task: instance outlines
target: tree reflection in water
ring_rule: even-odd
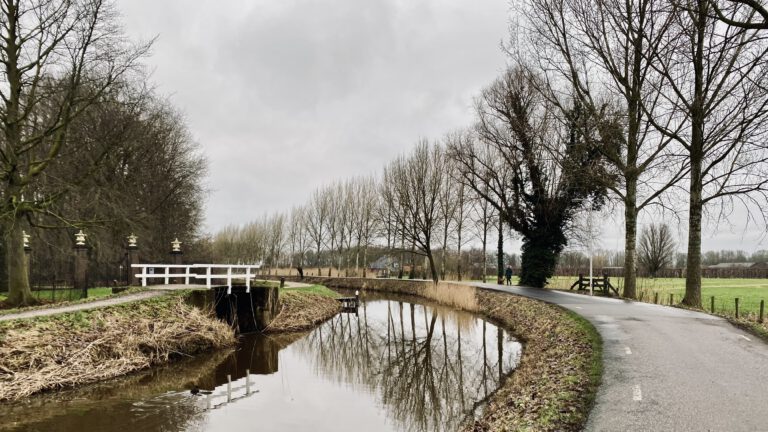
[[[334,380],[362,386],[375,395],[398,430],[425,431],[455,429],[462,421],[479,413],[481,405],[519,361],[522,346],[501,328],[471,315],[438,306],[388,300],[363,301],[358,314],[340,314],[297,343],[295,348],[309,358],[315,371]]]

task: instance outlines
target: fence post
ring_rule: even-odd
[[[738,319],[739,319],[739,298],[735,298],[735,318]]]
[[[713,296],[712,295],[710,300],[711,306],[710,304],[711,313],[715,314],[715,297]]]
[[[764,311],[765,301],[763,300],[762,299],[760,303],[759,316],[759,322],[762,323],[763,323],[764,319]]]
[[[658,304],[658,292],[654,292],[654,304]]]
[[[673,301],[674,295],[673,293],[670,293],[670,296],[669,305],[673,305]]]

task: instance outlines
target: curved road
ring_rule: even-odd
[[[472,284],[481,288],[512,293],[556,304],[572,310],[590,321],[601,334],[604,344],[604,371],[595,406],[590,414],[586,430],[598,431],[768,431],[768,344],[737,328],[723,319],[702,313],[644,303],[575,294],[559,291],[519,287],[508,287],[490,284]]]

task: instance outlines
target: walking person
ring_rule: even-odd
[[[513,274],[513,270],[512,270],[511,266],[508,265],[505,271],[506,285],[511,286],[511,278]]]

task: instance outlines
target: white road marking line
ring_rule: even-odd
[[[743,335],[739,335],[739,336],[748,341],[751,341],[751,339]]]
[[[636,401],[642,401],[642,393],[641,389],[639,385],[635,385],[633,391],[633,400]]]
[[[629,347],[625,347],[625,351],[626,355],[631,355],[632,353],[631,349]]]

